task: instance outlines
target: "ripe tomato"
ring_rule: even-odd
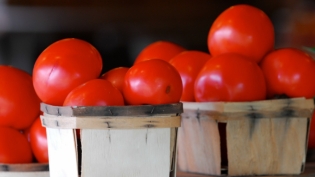
[[[150,44],[143,49],[137,57],[134,62],[134,64],[138,63],[142,61],[153,59],[161,59],[167,61],[168,61],[176,55],[185,50],[187,50],[186,49],[179,45],[168,41],[157,41]]]
[[[24,135],[17,130],[9,127],[0,127],[0,163],[31,163],[33,159],[32,152],[30,145],[28,141]]]
[[[197,102],[218,101],[245,101],[264,100],[266,97],[266,85],[263,73],[257,63],[246,57],[239,54],[233,53],[225,53],[211,58],[204,66],[199,73],[196,79],[194,87],[195,93],[195,98]]]
[[[77,87],[70,92],[66,98],[63,105],[66,106],[123,106],[124,104],[124,100],[121,92],[116,88],[108,81],[103,79],[93,79]]]
[[[40,113],[40,101],[34,89],[31,75],[24,71],[10,66],[1,65],[0,68],[0,126],[6,126],[21,130],[28,128]]]
[[[49,46],[40,54],[35,63],[33,71],[33,79],[36,92],[42,101],[48,104],[61,106],[63,103],[65,98],[71,90],[89,80],[94,79],[99,77],[102,69],[102,58],[96,48],[89,43],[85,41],[73,38],[67,38],[55,42]]]
[[[34,122],[31,127],[29,132],[31,148],[36,159],[39,163],[48,163],[49,158],[48,155],[48,146],[47,141],[46,128],[42,126],[40,118],[38,117]]]
[[[261,63],[261,67],[266,79],[267,86],[267,90],[268,98],[272,98],[279,95],[285,95],[289,97],[302,97],[311,98],[315,96],[315,81],[314,83],[315,75],[315,63],[313,59],[309,55],[302,51],[298,49],[290,48],[283,48],[274,51],[270,53],[263,59]]]
[[[183,90],[182,95],[180,100],[183,101],[189,101],[193,102],[195,101],[194,94],[194,85],[195,79],[197,76],[199,72],[204,65],[211,57],[211,55],[207,53],[199,51],[195,51],[191,50],[192,51],[186,51],[182,52],[171,59],[170,64],[174,66],[179,73],[181,77],[183,86]]]
[[[30,142],[30,128],[32,127],[29,127],[25,129],[20,131],[20,133],[21,133],[26,137],[29,142]],[[36,120],[36,119],[35,118],[35,120]]]
[[[182,83],[181,78],[179,74],[173,66],[169,63],[163,60],[157,59],[154,59],[140,62],[130,68],[126,74],[125,79],[125,83],[123,89],[123,93],[126,103],[130,105],[160,104],[166,104],[175,103],[179,102],[182,92]]]
[[[310,125],[309,133],[308,144],[308,149],[315,149],[315,111],[312,116],[312,117]]]
[[[274,28],[272,23],[268,16],[261,10],[255,7],[249,5],[240,5],[232,6],[224,11],[216,18],[209,31],[207,44],[210,52],[212,56],[216,56],[220,54],[231,52],[241,54],[251,58],[258,63],[266,54],[274,48],[274,43],[275,39]]]
[[[101,79],[105,79],[112,83],[113,86],[117,88],[121,93],[123,88],[124,83],[124,79],[125,75],[127,72],[129,68],[127,67],[118,67],[113,69],[112,69],[108,71],[101,76]]]

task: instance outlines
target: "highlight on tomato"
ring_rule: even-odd
[[[116,87],[121,93],[123,88],[125,75],[129,69],[129,67],[116,67],[106,72],[99,78],[108,80],[114,87]]]
[[[207,42],[210,53],[213,57],[221,54],[230,52],[237,53],[241,54],[250,58],[258,63],[267,53],[274,49],[275,37],[274,27],[270,19],[262,10],[250,5],[241,4],[230,7],[221,13],[215,20],[210,28]]]
[[[33,79],[36,92],[42,102],[53,105],[60,106],[63,104],[65,98],[69,93],[72,90],[76,87],[92,79],[95,79],[99,77],[103,66],[101,55],[95,47],[86,41],[74,38],[66,38],[55,42],[50,45],[40,54],[35,63],[33,71]]]
[[[134,61],[134,64],[147,60],[154,59],[159,59],[163,60],[168,61],[176,55],[186,50],[186,49],[178,44],[169,41],[161,40],[159,41],[157,41],[150,44],[143,49],[141,51]]]
[[[208,53],[196,50],[189,50],[182,52],[174,57],[170,60],[170,64],[174,66],[179,73],[181,77],[183,88],[183,89],[180,101],[188,101],[193,102],[195,101],[194,94],[194,87],[195,79],[197,76],[199,72],[204,65],[211,57],[212,56]]]
[[[178,72],[170,63],[163,60],[157,59],[154,59],[145,61],[136,64],[131,67],[126,74],[125,79],[125,83],[123,89],[123,94],[127,105],[143,105],[150,104],[154,105],[159,104],[165,104],[178,103],[181,97],[182,91],[182,83],[181,78]]]
[[[204,66],[201,70],[196,78],[194,88],[195,98],[197,102],[220,101],[236,101],[234,102],[249,101],[262,100],[266,99],[266,85],[264,76],[262,71],[258,64],[252,60],[247,57],[234,53],[226,53],[213,57],[207,61]]]
[[[0,65],[0,126],[5,126],[10,127],[21,130],[25,129],[30,126],[39,114],[40,112],[40,100],[37,95],[34,89],[31,75],[24,71],[20,69],[10,66],[4,65]]]
[[[269,53],[261,62],[260,65],[265,76],[266,80],[267,88],[267,92],[268,98],[272,98],[276,97],[280,95],[285,95],[291,98],[296,97],[300,97],[311,98],[315,96],[315,84],[314,80],[315,76],[315,61],[308,54],[301,50],[294,48],[281,48]]]

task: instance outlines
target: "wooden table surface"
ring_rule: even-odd
[[[280,175],[276,176],[263,176],[266,177],[287,177],[291,176],[298,177],[315,177],[315,162],[309,162],[311,163],[306,163],[305,171],[300,175],[294,175],[278,176]],[[178,171],[177,173],[177,177],[219,177],[217,176],[207,175],[195,174],[182,172]]]

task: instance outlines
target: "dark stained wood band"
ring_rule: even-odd
[[[182,103],[171,104],[155,105],[128,106],[54,106],[43,103],[41,103],[41,111],[48,114],[52,115],[65,116],[76,116],[74,117],[81,116],[153,116],[161,114],[179,114],[183,112],[183,107]]]
[[[199,103],[195,103],[189,102],[183,104],[184,109],[184,113],[182,114],[182,118],[190,118],[194,117],[202,119],[213,119],[221,121],[236,120],[247,118],[251,119],[270,118],[310,118],[314,110],[314,103],[313,99],[295,98],[290,99],[284,99],[270,100],[247,102],[217,102],[209,103],[211,102]]]
[[[4,171],[27,172],[45,171],[49,171],[49,165],[45,163],[46,164],[40,163],[29,163],[27,164],[0,164],[0,171]]]

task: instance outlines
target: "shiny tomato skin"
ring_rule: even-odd
[[[160,40],[162,41],[157,41],[150,44],[143,49],[141,51],[134,61],[134,64],[138,63],[142,61],[153,59],[161,59],[167,61],[172,60],[170,59],[181,52],[186,50],[185,48],[175,43],[168,41]]]
[[[271,21],[267,15],[261,10],[255,7],[248,5],[242,4],[232,6],[221,13],[215,20],[210,28],[207,42],[209,50],[212,56],[216,56],[221,54],[230,52],[237,53],[244,55],[252,59],[258,63],[269,51],[273,50],[275,41],[274,27]]]
[[[9,127],[0,127],[0,163],[31,163],[33,159],[33,156],[31,148],[29,143],[26,137],[21,133],[17,130]]]
[[[234,53],[225,53],[211,58],[204,66],[201,70],[196,78],[194,87],[195,91],[195,96],[196,102],[221,101],[233,101],[238,102],[247,101],[264,100],[266,97],[266,85],[263,73],[257,63],[253,61],[247,57]]]
[[[124,104],[124,100],[121,92],[116,88],[108,81],[103,79],[93,79],[77,87],[70,92],[66,98],[63,104],[65,106],[123,106]]]
[[[273,51],[266,56],[262,61],[260,65],[265,76],[267,85],[267,90],[268,98],[273,98],[280,95],[285,95],[291,98],[296,97],[300,97],[311,98],[315,96],[315,81],[314,83],[315,75],[315,61],[306,53],[298,49],[294,48],[282,48]]]
[[[21,130],[25,129],[30,126],[39,114],[40,112],[40,100],[37,95],[34,89],[31,75],[24,71],[10,66],[4,65],[0,65],[0,126],[6,126]]]
[[[123,88],[124,83],[124,79],[125,75],[129,69],[128,67],[116,67],[118,68],[114,68],[106,72],[99,78],[104,79],[105,79],[112,83],[113,86],[117,88],[121,93]]]
[[[48,163],[49,158],[48,153],[48,146],[47,141],[46,128],[42,126],[40,118],[38,117],[33,123],[30,129],[29,135],[31,147],[34,155],[38,163]]]
[[[33,71],[33,77],[35,90],[42,102],[53,105],[61,106],[62,105],[67,94],[73,89],[89,80],[94,79],[99,77],[102,69],[102,59],[100,54],[96,48],[86,41],[74,38],[66,38],[55,42],[50,45],[40,54],[35,63]]]
[[[180,101],[184,101],[193,102],[195,101],[194,94],[194,85],[195,79],[197,76],[199,72],[204,65],[211,57],[211,55],[205,52],[194,50],[188,50],[183,52],[182,52],[174,57],[170,60],[170,64],[174,66],[179,73],[181,77],[183,86],[183,90],[182,95]]]
[[[157,59],[154,59],[145,61],[136,64],[131,67],[126,74],[125,79],[125,83],[123,89],[123,94],[127,105],[148,105],[165,104],[178,103],[180,99],[182,92],[182,83],[180,75],[177,71],[170,63],[163,60]]]

